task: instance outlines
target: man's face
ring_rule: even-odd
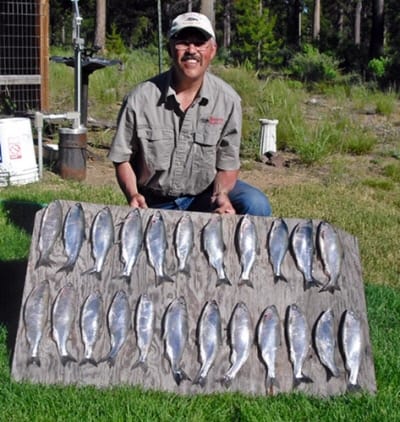
[[[217,47],[215,41],[211,39],[207,39],[203,33],[197,30],[187,29],[177,34],[170,42],[170,49],[175,68],[181,78],[188,80],[197,80],[203,76],[216,53]]]

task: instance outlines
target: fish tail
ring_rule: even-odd
[[[62,272],[64,271],[68,273],[72,272],[75,264],[75,262],[67,261],[65,265],[64,265],[60,268],[57,270],[57,274],[58,272]]]
[[[36,365],[39,367],[41,366],[40,358],[37,356],[32,356],[28,358],[27,362],[27,366],[35,364]]]
[[[100,280],[101,278],[101,271],[98,271],[96,267],[93,267],[81,273],[81,275],[95,274],[96,278]]]
[[[146,361],[140,358],[132,365],[131,370],[133,370],[139,367],[146,373],[148,369],[148,366]]]
[[[303,374],[302,373],[301,377],[295,377],[294,380],[294,387],[296,387],[300,385],[302,383],[313,383],[313,380],[309,377]]]
[[[35,269],[37,269],[41,266],[45,266],[48,267],[52,265],[53,263],[53,261],[48,257],[50,256],[40,256],[35,266]]]
[[[232,382],[232,378],[228,375],[224,375],[220,380],[221,384],[226,388],[229,388],[231,386]]]
[[[334,284],[329,282],[323,286],[320,290],[320,292],[323,292],[328,291],[333,294],[335,290],[341,291],[340,290],[342,289],[336,284]]]
[[[73,355],[68,354],[66,355],[61,356],[61,362],[63,366],[67,366],[65,365],[69,362],[77,362],[77,359],[72,356]]]
[[[305,286],[305,290],[306,290],[312,287],[317,286],[321,286],[323,283],[316,279],[317,278],[311,277],[311,279],[306,281]]]
[[[286,277],[281,274],[274,274],[274,283],[277,284],[280,280],[285,282],[288,283],[288,281]]]
[[[207,379],[206,376],[202,375],[200,370],[199,372],[195,378],[193,382],[194,385],[199,385],[203,388],[205,387]]]
[[[348,383],[347,386],[347,391],[350,392],[355,393],[361,391],[361,387],[357,382],[356,384]]]
[[[180,368],[178,368],[173,374],[174,379],[178,386],[179,386],[182,381],[185,380],[191,381],[190,377]]]
[[[231,286],[232,284],[228,278],[226,277],[222,278],[219,278],[216,283],[216,285],[217,287],[224,284],[229,285]]]
[[[272,393],[273,389],[273,387],[280,388],[280,385],[276,377],[271,377],[267,375],[265,381],[265,383],[266,391]]]
[[[170,282],[173,283],[174,281],[169,275],[163,274],[165,275],[157,275],[156,278],[156,286],[160,286],[162,284],[166,282]]]
[[[79,366],[82,366],[86,364],[91,364],[96,367],[98,366],[98,365],[95,359],[93,358],[85,358],[80,361]]]
[[[246,285],[252,288],[254,288],[254,286],[250,279],[244,279],[242,278],[239,282],[238,284],[239,286]]]

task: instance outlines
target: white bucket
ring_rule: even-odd
[[[38,171],[33,143],[31,123],[29,118],[6,118],[0,120],[0,186],[11,184],[24,184],[38,181]]]

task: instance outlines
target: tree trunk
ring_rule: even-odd
[[[104,50],[105,46],[106,34],[106,0],[96,0],[96,26],[95,31],[94,46],[100,47],[100,51]]]
[[[224,30],[223,47],[225,48],[229,48],[231,44],[231,0],[228,0],[226,3],[224,13]]]
[[[358,0],[356,6],[355,16],[354,33],[354,43],[357,47],[361,45],[361,18],[362,4],[362,0]]]
[[[214,28],[215,28],[215,0],[201,0],[200,13],[201,13],[207,16],[210,20]]]
[[[370,59],[382,57],[384,54],[384,0],[373,0],[373,11],[372,22],[371,35],[369,57]]]
[[[320,0],[314,0],[314,5],[313,24],[313,40],[314,42],[318,42],[320,38],[320,21],[321,7]]]

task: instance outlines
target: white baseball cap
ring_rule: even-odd
[[[214,30],[210,21],[206,15],[194,12],[189,12],[177,16],[172,22],[170,29],[168,33],[168,37],[171,38],[184,29],[189,28],[197,29],[201,31],[205,35],[209,38],[210,37],[215,38]]]

